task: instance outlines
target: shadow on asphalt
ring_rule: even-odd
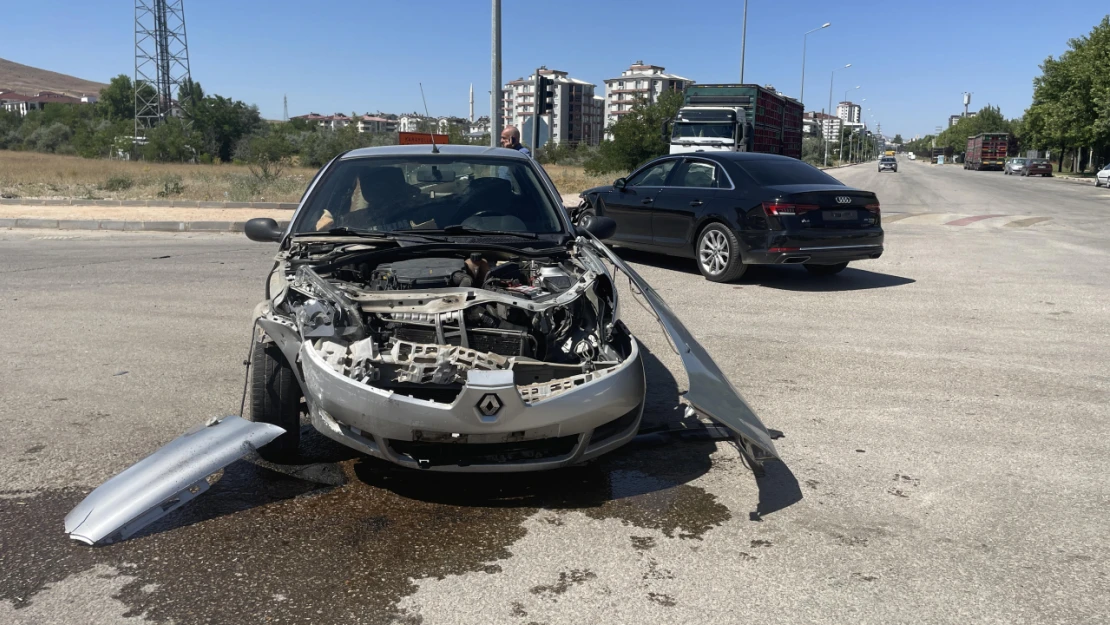
[[[805,292],[821,292],[848,291],[895,287],[915,283],[913,279],[855,268],[850,266],[835,276],[822,277],[810,275],[803,267],[793,266],[759,266],[755,272],[750,271],[741,281],[781,290]]]
[[[735,284],[742,285],[750,284],[782,290],[806,292],[849,291],[893,287],[914,283],[913,279],[870,271],[851,265],[836,276],[820,277],[811,275],[800,265],[752,265]],[[615,248],[619,256],[627,262],[693,275],[703,279],[694,260],[621,248]]]

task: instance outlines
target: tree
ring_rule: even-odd
[[[664,125],[674,119],[683,103],[683,94],[676,92],[666,92],[661,95],[655,103],[639,102],[616,122],[610,125],[607,131],[613,136],[612,140],[602,142],[597,155],[585,162],[586,172],[595,173],[624,172],[632,170],[642,162],[669,153],[669,141],[664,135]]]
[[[186,123],[179,118],[172,117],[163,121],[147,132],[147,143],[140,148],[144,159],[155,161],[173,161],[180,162],[193,160],[197,152],[194,146],[198,138],[195,132],[188,129]]]
[[[225,162],[231,161],[235,147],[242,138],[260,128],[263,123],[257,107],[217,95],[203,97],[199,100],[192,100],[183,110],[186,119],[192,123],[195,131],[199,134],[201,151]],[[199,84],[194,83],[196,91],[200,91]]]
[[[250,135],[240,140],[235,152],[235,158],[248,162],[251,173],[259,180],[263,182],[270,182],[280,177],[286,165],[295,152],[295,148],[287,134],[271,129],[270,130]]]
[[[124,73],[112,78],[107,87],[101,90],[98,101],[95,106],[100,117],[113,121],[129,120],[135,117],[135,99],[134,88],[130,77]]]
[[[893,139],[892,142],[896,144],[902,145],[904,142],[901,134],[896,134]]]

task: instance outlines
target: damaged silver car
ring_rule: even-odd
[[[281,428],[258,449],[263,458],[280,463],[296,463],[304,415],[321,434],[376,458],[420,470],[504,472],[550,469],[590,461],[627,443],[637,434],[645,404],[645,376],[639,343],[620,319],[616,275],[625,274],[633,292],[655,313],[681,358],[690,383],[683,399],[691,409],[726,426],[753,467],[777,455],[769,433],[708,355],[648,284],[602,243],[616,229],[613,221],[599,217],[585,227],[574,227],[546,173],[531,159],[515,151],[497,148],[423,145],[353,150],[336,158],[317,174],[288,226],[256,218],[244,226],[248,238],[280,244],[262,302],[256,310],[249,382],[249,419],[260,428]],[[180,481],[193,486],[211,470],[210,463],[190,462],[198,468]]]

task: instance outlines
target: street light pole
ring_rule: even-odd
[[[502,68],[501,49],[501,0],[492,0],[491,31],[491,74],[490,147],[499,147],[502,120],[501,109],[501,72]]]
[[[831,108],[835,70],[830,73],[829,109],[831,115],[832,106]],[[825,144],[824,164],[827,168],[828,156],[828,133],[825,133],[826,137]],[[849,63],[844,66],[844,69],[849,68],[853,64]],[[831,127],[831,120],[828,122]]]
[[[804,33],[803,38],[803,50],[802,73],[801,87],[799,100],[804,104],[804,86],[805,74],[806,52],[806,39],[808,35],[819,30],[829,27],[832,23],[826,22],[821,26]]]
[[[746,28],[748,4],[748,0],[744,0],[743,22],[742,29],[742,44],[741,57],[740,80],[740,84],[744,84],[745,57],[746,45]]]

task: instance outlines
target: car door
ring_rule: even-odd
[[[648,247],[652,243],[651,222],[652,204],[679,159],[675,158],[668,158],[649,164],[631,175],[627,180],[623,189],[615,189],[605,197],[604,215],[614,219],[618,225],[612,241],[640,247]]]
[[[720,212],[722,188],[731,188],[731,183],[719,165],[707,159],[685,158],[676,168],[672,175],[653,203],[652,222],[653,243],[659,248],[692,248],[695,225],[701,221],[702,216]]]

